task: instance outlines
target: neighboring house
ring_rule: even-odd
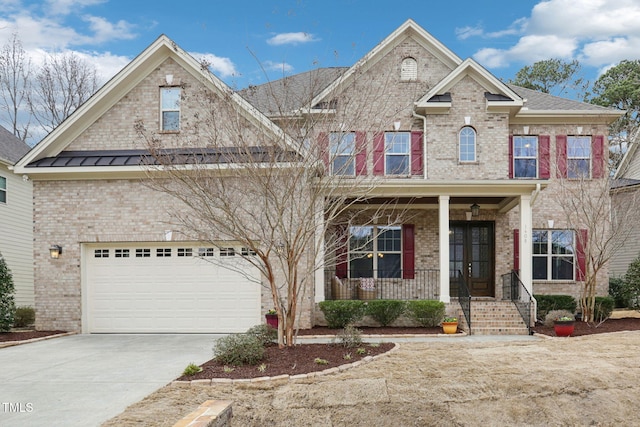
[[[618,211],[616,208],[623,209],[627,204],[632,203],[640,207],[640,150],[638,150],[638,142],[636,139],[629,147],[622,160],[614,177],[611,194],[612,200],[612,207],[614,214]],[[621,236],[623,240],[619,245],[611,259],[610,264],[610,277],[622,277],[626,272],[630,263],[640,255],[640,227],[637,223],[625,225],[630,229],[628,233]]]
[[[208,254],[199,242],[176,241],[175,233],[167,233],[170,220],[164,208],[176,202],[145,187],[145,153],[134,128],[140,120],[158,130],[158,141],[166,147],[172,144],[174,134],[196,132],[183,117],[193,117],[196,109],[180,91],[194,88],[227,95],[215,101],[233,103],[247,121],[247,130],[258,126],[276,134],[283,130],[294,140],[299,138],[329,155],[323,157],[327,176],[354,177],[375,185],[361,211],[392,201],[399,211],[412,213],[406,224],[389,223],[391,216],[352,224],[346,244],[327,255],[326,271],[318,273],[307,290],[312,296],[311,303],[302,305],[301,328],[319,321],[314,303],[337,296],[331,286],[366,285],[360,296],[383,298],[433,298],[447,303],[449,312],[467,311],[461,297],[466,283],[474,305],[513,297],[514,269],[527,292],[580,295],[584,258],[578,237],[586,237],[586,230],[569,229],[557,205],[558,181],[574,178],[605,179],[603,153],[607,153],[607,126],[621,114],[614,110],[568,100],[505,84],[471,59],[462,60],[410,19],[351,67],[314,70],[234,94],[214,76],[204,84],[200,64],[162,35],[17,164],[16,173],[29,175],[34,184],[37,327],[92,332],[239,332],[262,320],[261,314],[271,307],[269,291],[252,286],[245,275],[207,263],[199,263],[195,254]],[[48,250],[53,244],[63,247],[60,257],[52,260]],[[358,298],[358,287],[350,287],[346,297]],[[606,293],[606,279],[599,280],[599,294]],[[179,107],[162,101],[182,98]],[[219,248],[211,248],[211,256],[220,256]]]
[[[15,300],[16,306],[34,306],[33,238],[33,225],[32,184],[26,177],[15,175],[11,170],[16,162],[29,151],[30,147],[3,127],[0,127],[0,214],[3,220],[0,225],[0,253],[5,259],[12,274],[15,288]]]

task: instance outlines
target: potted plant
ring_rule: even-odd
[[[453,334],[457,333],[458,321],[456,317],[445,317],[441,323],[443,330],[444,334]]]
[[[568,337],[572,335],[574,331],[575,325],[575,319],[573,315],[567,315],[557,318],[554,322],[554,329],[556,336],[561,337]]]
[[[278,318],[277,313],[275,309],[271,309],[265,314],[266,322],[267,324],[275,328],[278,328]]]

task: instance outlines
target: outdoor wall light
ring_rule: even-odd
[[[59,257],[62,253],[62,246],[58,245],[52,245],[49,249],[50,257],[53,259],[58,259]]]
[[[476,203],[475,203],[470,206],[471,212],[473,217],[477,217],[479,216],[480,206]]]

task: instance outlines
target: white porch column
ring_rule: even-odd
[[[440,280],[440,301],[446,303],[450,303],[450,280],[449,257],[449,206],[450,196],[439,196],[439,258]]]
[[[520,279],[527,290],[532,294],[532,222],[531,195],[524,195],[520,197],[519,209],[520,207],[519,257]]]
[[[315,244],[316,252],[314,260],[314,279],[315,283],[314,290],[314,302],[317,303],[325,300],[325,263],[325,240],[324,231],[325,233],[324,207],[322,203],[317,203],[315,213]]]

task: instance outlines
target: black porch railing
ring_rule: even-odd
[[[392,272],[377,270],[370,271],[370,277],[356,277],[356,272],[347,271],[347,277],[336,277],[336,270],[325,270],[325,299],[387,299],[406,300],[425,299],[438,300],[440,295],[439,280],[440,270],[432,269],[416,269],[407,274],[403,274],[403,271],[396,270]]]
[[[530,333],[532,325],[531,322],[532,317],[531,312],[533,299],[531,295],[519,278],[516,270],[512,270],[511,272],[502,275],[503,289],[503,300],[511,300],[515,305]]]
[[[457,287],[455,295],[458,300],[466,320],[467,324],[467,334],[471,335],[471,295],[468,287],[464,279],[464,277],[461,271],[458,270],[453,273],[456,279]]]

